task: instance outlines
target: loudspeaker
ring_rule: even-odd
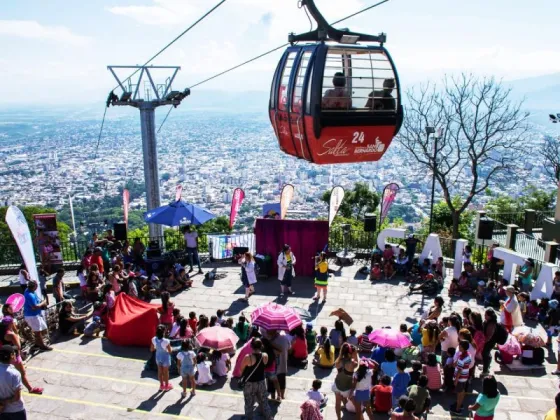
[[[161,249],[157,248],[159,249],[147,249],[146,254],[147,258],[149,259],[153,259],[161,257],[162,253]]]
[[[367,232],[375,232],[377,228],[377,224],[376,215],[372,213],[366,213],[364,217],[364,231]]]
[[[120,241],[126,241],[127,239],[127,227],[126,223],[122,222],[118,222],[120,223],[114,223],[113,228],[115,238]]]
[[[481,217],[479,221],[479,225],[477,234],[477,238],[481,240],[492,240],[493,237],[494,221],[493,219],[486,217]]]

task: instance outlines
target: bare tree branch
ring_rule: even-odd
[[[509,90],[493,78],[478,78],[472,75],[464,74],[458,77],[445,77],[442,90],[438,90],[432,83],[407,91],[408,105],[403,127],[398,137],[399,142],[419,166],[421,171],[433,173],[443,193],[444,199],[452,213],[454,223],[453,236],[458,237],[459,218],[472,202],[475,197],[486,189],[498,174],[512,174],[530,130],[527,123],[528,114],[521,110],[522,103],[512,103]],[[435,138],[426,138],[425,126],[444,128],[443,136],[437,139],[437,148],[434,159]],[[560,144],[554,143],[556,149],[548,152],[556,157],[556,162],[560,164]],[[453,202],[454,195],[460,198],[459,204]]]

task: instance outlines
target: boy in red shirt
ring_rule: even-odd
[[[194,312],[190,312],[189,315],[188,323],[194,334],[196,335],[197,331],[197,327],[198,321],[196,317],[196,313]]]
[[[380,384],[374,386],[371,391],[373,398],[373,406],[375,411],[381,413],[388,413],[392,408],[392,393],[393,389],[391,385],[391,378],[385,374],[381,379]]]

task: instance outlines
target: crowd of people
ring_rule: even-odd
[[[210,316],[190,311],[185,317],[171,299],[172,294],[191,287],[193,264],[198,262],[198,255],[191,251],[190,270],[179,264],[168,264],[159,277],[146,271],[142,262],[144,249],[141,242],[119,244],[108,230],[104,239],[93,240],[76,274],[80,282],[80,298],[92,304],[92,310],[84,314],[75,313],[72,299],[65,291],[64,270],[60,269],[53,276],[53,296],[59,307],[59,325],[62,333],[98,334],[103,330],[108,314],[114,307],[117,295],[122,293],[147,301],[159,298],[159,325],[151,343],[162,393],[173,389],[168,371],[174,362],[181,377],[181,396],[196,395],[196,387],[212,385],[220,378],[230,375],[238,380],[244,396],[246,418],[252,418],[255,402],[266,419],[273,418],[268,397],[280,404],[286,397],[288,366],[303,369],[311,362],[316,369],[337,370],[333,386],[336,417],[341,420],[343,409],[356,414],[356,419],[373,418],[373,412],[390,414],[391,419],[415,419],[431,410],[433,393],[455,393],[454,402],[449,408],[451,414],[462,415],[468,409],[480,420],[491,420],[500,399],[496,378],[491,374],[492,353],[497,345],[503,344],[514,328],[523,325],[524,320],[537,320],[547,329],[549,346],[559,326],[560,271],[556,273],[551,299],[529,300],[534,263],[530,258],[519,270],[517,279],[511,285],[499,275],[500,262],[493,257],[494,245],[488,254],[488,261],[478,269],[474,267],[471,248],[467,246],[463,254],[463,270],[459,279],[450,281],[448,293],[450,299],[471,293],[485,309],[482,313],[468,307],[460,313],[452,312],[444,316],[444,299],[439,294],[414,325],[401,324],[398,331],[409,339],[410,345],[393,347],[377,345],[371,337],[374,329],[369,325],[362,331],[347,327],[342,319],[336,320],[331,328],[306,324],[289,331],[267,330],[251,325],[244,313],[236,321],[221,310]],[[372,283],[400,276],[410,283],[410,291],[436,295],[442,289],[446,275],[443,259],[419,261],[415,256],[417,239],[410,235],[396,255],[391,246],[373,251],[369,276]],[[29,384],[20,355],[21,348],[10,305],[4,305],[0,334],[3,344],[0,356],[0,380],[7,377],[18,391],[24,386],[33,394],[44,391]],[[34,333],[36,346],[43,351],[52,350],[46,341],[46,324],[43,313],[48,304],[45,283],[32,281],[23,267],[19,280],[25,296],[24,317]],[[209,327],[229,328],[240,338],[238,347],[219,350],[201,347],[193,337]],[[315,379],[301,406],[301,420],[320,420],[328,399],[320,379]],[[296,259],[289,245],[285,245],[277,258],[281,295],[291,295]],[[315,260],[315,299],[326,303],[329,271],[326,253],[319,253]],[[248,251],[239,260],[246,301],[253,294],[259,268]],[[475,403],[467,407],[464,401],[479,366],[482,385]],[[17,414],[20,408],[15,391],[12,398],[0,399],[0,405]],[[188,245],[195,249],[197,245],[194,238]]]

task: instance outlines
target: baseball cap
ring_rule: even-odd
[[[94,322],[99,323],[101,322],[101,318],[98,316],[94,316],[93,319]]]
[[[313,328],[313,324],[311,322],[307,322],[306,324],[306,328],[308,329],[312,329]]]

